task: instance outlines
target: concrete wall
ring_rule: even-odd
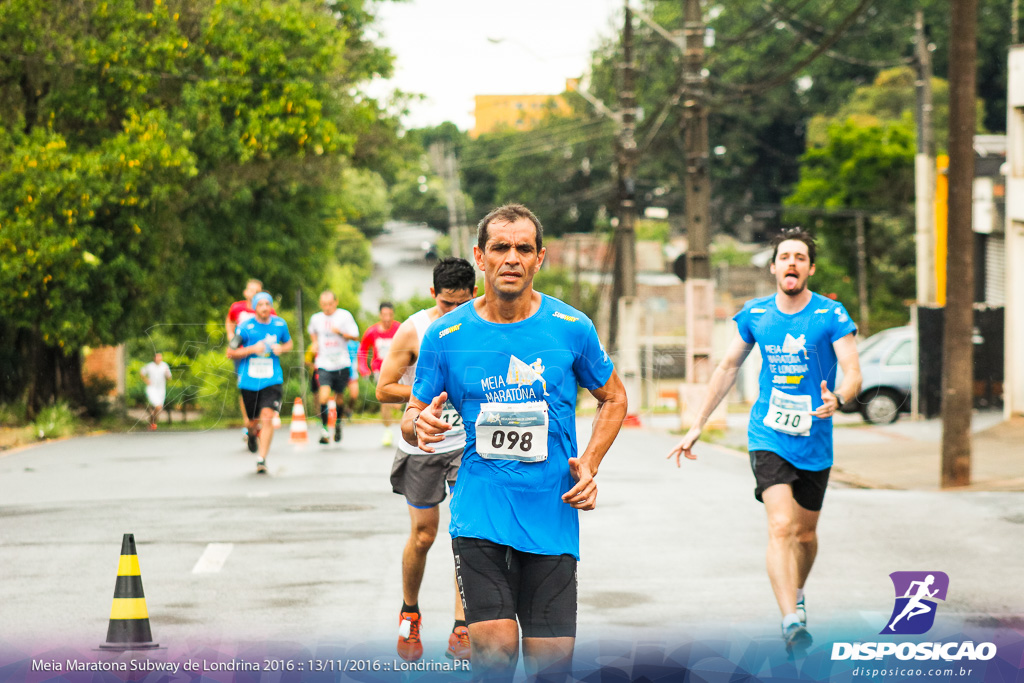
[[[123,395],[125,391],[126,378],[125,374],[126,364],[124,344],[117,346],[108,346],[86,349],[83,355],[83,378],[99,378],[111,381],[114,385],[110,392],[110,396]]]
[[[1004,403],[1006,415],[1024,414],[1024,266],[1024,167],[1024,45],[1011,47],[1009,55],[1006,191],[1006,281],[1005,373],[1006,377]]]

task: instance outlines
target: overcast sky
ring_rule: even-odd
[[[622,0],[519,0],[513,3],[488,0],[410,0],[380,4],[376,27],[382,35],[380,41],[396,54],[394,79],[372,85],[369,92],[378,97],[391,88],[424,94],[427,99],[414,105],[405,125],[409,128],[432,126],[449,119],[465,131],[473,126],[473,96],[479,94],[555,94],[564,91],[566,78],[581,76],[589,64],[591,51],[599,45],[601,37],[611,36],[621,22]]]

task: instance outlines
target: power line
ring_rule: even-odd
[[[911,57],[907,57],[894,60],[881,61],[875,60],[866,60],[854,57],[829,49],[824,54],[832,59],[853,65],[880,69],[909,64],[913,61]],[[799,38],[807,45],[813,47],[817,46],[814,39],[808,32],[797,26],[793,14],[788,17],[777,14],[777,23]],[[767,2],[762,2],[762,6],[769,11],[773,11],[771,5]]]
[[[844,18],[837,28],[820,43],[816,47],[808,56],[802,59],[795,65],[784,72],[774,76],[766,74],[750,83],[730,86],[739,93],[734,97],[721,100],[724,101],[736,100],[766,92],[790,80],[798,73],[832,47],[861,14],[872,4],[875,0],[861,0],[857,7]]]
[[[466,155],[466,161],[471,164],[477,159],[484,157],[490,158],[510,152],[530,152],[535,149],[541,149],[550,147],[556,148],[579,138],[566,137],[574,133],[585,135],[591,135],[599,129],[593,125],[589,125],[585,127],[581,127],[559,132],[559,134],[528,140],[521,140],[508,144],[501,145],[496,154],[479,153]]]
[[[461,164],[462,169],[475,168],[502,161],[516,159],[554,151],[569,145],[573,145],[598,139],[611,137],[615,134],[610,131],[599,131],[599,132],[580,138],[563,140],[559,143],[552,143],[536,148],[527,148],[512,154],[501,152],[496,155],[484,158],[471,159]]]
[[[777,19],[773,12],[761,23],[755,23],[739,35],[735,36],[716,37],[716,42],[720,42],[727,46],[746,42],[776,27]],[[790,11],[795,14],[799,12],[807,6],[812,0],[802,0],[797,7]]]

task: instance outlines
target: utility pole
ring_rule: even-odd
[[[932,73],[931,54],[924,28],[923,10],[918,9],[915,16],[915,40],[914,61],[916,72],[915,90],[917,103],[916,110],[917,126],[915,166],[916,210],[916,285],[918,306],[936,302],[935,255],[935,215],[934,211],[935,189],[935,148],[933,124]]]
[[[1019,43],[1019,23],[1020,19],[1019,12],[1019,0],[1012,0],[1011,7],[1011,44],[1015,45]]]
[[[619,221],[615,229],[615,259],[610,331],[611,345],[617,353],[617,363],[626,392],[629,408],[624,424],[630,426],[639,426],[638,408],[641,404],[640,382],[641,378],[640,348],[639,343],[640,311],[637,300],[635,232],[637,212],[635,172],[636,174],[638,151],[635,139],[636,118],[635,73],[633,58],[633,40],[632,13],[628,0],[624,0],[624,9],[622,82],[619,97],[619,134],[617,142],[618,192]]]
[[[687,253],[687,381],[693,383],[707,383],[711,374],[711,352],[714,315],[714,288],[712,280],[709,254],[710,236],[710,192],[708,115],[705,102],[706,92],[706,77],[704,73],[704,50],[705,28],[700,0],[683,0],[685,49],[682,62],[685,93],[683,100],[683,123],[684,129],[686,220],[688,242]]]
[[[306,405],[310,405],[307,399],[307,386],[308,388],[305,360],[304,326],[303,322],[304,320],[302,308],[302,291],[299,287],[296,291],[296,315],[298,322],[298,340],[297,347],[300,369],[300,382],[302,402]]]
[[[635,175],[638,149],[635,140],[636,105],[635,94],[635,73],[632,55],[633,44],[632,15],[627,0],[623,33],[623,51],[622,86],[619,93],[619,134],[617,138],[617,177],[618,222],[614,230],[613,247],[615,255],[612,290],[612,304],[610,312],[609,345],[616,350],[620,339],[620,323],[628,322],[620,319],[620,302],[624,298],[636,298],[635,224],[637,212]]]
[[[870,335],[869,322],[869,307],[867,283],[867,268],[865,222],[865,211],[857,211],[855,215],[857,260],[857,274],[859,317],[858,333],[865,337]]]
[[[973,138],[976,125],[976,53],[978,0],[952,0],[952,23],[957,29],[951,36],[949,79],[950,83],[949,180],[946,299],[943,354],[942,420],[943,424],[941,487],[964,486],[970,483],[971,457],[971,425],[973,402],[973,318],[974,274],[973,263],[974,239],[972,225],[974,162]]]
[[[449,237],[451,242],[452,256],[466,258],[464,253],[465,245],[463,222],[460,217],[461,190],[457,160],[446,144],[441,142],[431,144],[429,150],[431,165],[435,173],[441,176],[444,187],[449,219]]]

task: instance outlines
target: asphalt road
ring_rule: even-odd
[[[402,301],[414,296],[429,296],[429,289],[432,285],[433,263],[426,260],[424,246],[433,244],[440,236],[439,232],[425,225],[392,221],[387,224],[385,232],[373,239],[371,246],[371,256],[374,270],[364,285],[360,297],[362,308],[376,312],[380,302],[385,300]],[[401,277],[395,277],[395,272],[401,272]]]
[[[270,456],[270,476],[259,476],[236,431],[113,434],[56,442],[0,456],[0,611],[7,644],[59,643],[94,648],[105,636],[123,532],[135,533],[154,639],[169,647],[248,641],[391,643],[400,602],[400,557],[409,524],[404,501],[390,491],[388,476],[393,450],[379,447],[379,425],[347,425],[344,444],[295,446],[280,432]],[[762,509],[752,498],[752,481],[745,455],[705,445],[698,460],[678,469],[663,458],[676,437],[659,430],[623,430],[600,472],[599,509],[583,516],[579,619],[581,640],[614,637],[662,639],[717,627],[769,638],[777,633],[778,616],[763,567],[765,528]],[[881,491],[832,487],[820,525],[821,549],[808,591],[812,626],[857,623],[880,628],[892,607],[893,590],[887,574],[902,570],[941,570],[950,576],[952,590],[939,618],[970,624],[1021,622],[1024,604],[1016,579],[1024,573],[1023,514],[1020,494]],[[428,653],[440,658],[450,627],[454,592],[446,508],[442,505],[442,531],[430,557],[421,598]],[[586,441],[588,426],[580,421],[581,440]]]

